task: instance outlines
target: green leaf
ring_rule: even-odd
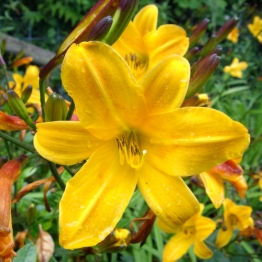
[[[25,245],[25,246],[18,250],[17,255],[18,256],[14,258],[13,262],[20,262],[24,261],[29,262],[36,262],[37,256],[36,248],[35,247],[32,243],[29,243]]]

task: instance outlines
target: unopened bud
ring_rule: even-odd
[[[212,75],[216,69],[219,63],[221,58],[215,54],[209,56],[204,59],[203,58],[199,64],[198,62],[194,69],[194,73],[193,73],[191,78],[186,96],[186,98],[191,98],[194,94],[198,93],[203,86],[208,80]]]
[[[52,93],[49,97],[46,103],[44,108],[45,110],[45,121],[56,121],[65,120],[68,112],[65,101],[62,96],[58,95],[60,94]]]
[[[127,229],[121,228],[117,228],[112,232],[101,242],[97,245],[100,251],[103,252],[110,252],[108,253],[120,252],[124,250],[128,245],[131,238],[131,234],[130,233]]]
[[[30,97],[32,93],[33,88],[32,85],[28,85],[23,91],[22,94],[22,98],[21,96],[23,103],[26,103]]]
[[[100,20],[93,28],[89,35],[87,40],[90,41],[99,41],[103,39],[106,36],[110,29],[113,22],[113,20],[111,16],[106,16],[106,17]]]
[[[200,55],[202,57],[206,56],[212,49],[214,49],[215,46],[217,42],[217,37],[216,35],[212,35],[208,41],[202,49]]]
[[[6,93],[8,101],[9,104],[16,115],[23,120],[29,126],[34,129],[36,129],[35,125],[30,117],[24,104],[22,100],[16,93],[14,90],[8,90]]]
[[[227,36],[235,27],[238,21],[238,18],[236,17],[234,17],[230,19],[217,31],[216,36],[217,36],[216,40],[216,44],[217,44],[224,40]]]
[[[210,20],[206,18],[201,21],[193,32],[189,39],[190,44],[189,47],[190,48],[194,47],[195,45],[198,41],[203,35],[206,31],[209,23],[210,21]]]
[[[32,202],[28,208],[26,215],[27,220],[28,224],[32,224],[35,220],[36,219],[37,211],[35,206]]]
[[[113,23],[111,28],[109,32],[106,36],[103,41],[108,44],[111,45],[118,39],[130,21],[134,14],[137,8],[139,0],[121,0],[117,9],[113,17]]]
[[[197,55],[199,51],[199,47],[193,47],[192,49],[188,50],[188,51],[185,56],[186,59],[190,61],[191,60]]]

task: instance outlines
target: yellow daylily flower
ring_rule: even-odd
[[[181,258],[187,251],[191,245],[194,245],[194,251],[196,255],[200,258],[205,259],[212,257],[213,253],[206,245],[203,241],[210,236],[215,229],[216,225],[214,221],[209,218],[205,217],[201,215],[204,208],[204,204],[200,204],[201,207],[199,212],[192,217],[181,226],[182,227],[172,228],[167,225],[162,221],[158,219],[158,226],[164,231],[168,233],[176,233],[168,242],[164,247],[163,256],[163,262],[172,262],[177,260]]]
[[[244,198],[247,188],[248,187],[245,179],[243,175],[243,171],[241,167],[233,160],[229,160],[224,163],[220,164],[205,172],[200,173],[199,175],[201,179],[204,184],[207,194],[216,208],[220,207],[224,200],[225,192],[224,181],[229,181],[235,187],[239,194],[241,198]]]
[[[24,75],[24,76],[19,75],[21,74],[15,73],[12,75],[15,82],[11,82],[9,83],[11,88],[15,87],[14,90],[21,98],[23,90],[29,85],[32,85],[33,88],[32,93],[30,97],[27,102],[28,103],[33,103],[40,104],[40,100],[39,83],[39,75],[40,69],[36,66],[31,65],[29,66],[28,66]]]
[[[254,224],[253,220],[251,216],[252,208],[249,206],[240,205],[236,205],[234,202],[229,199],[225,199],[223,204],[224,208],[224,222],[225,228],[221,229],[219,229],[216,241],[216,246],[219,248],[223,247],[228,244],[232,236],[233,232],[235,228],[239,229],[241,231],[245,229],[250,226],[253,226]]]
[[[259,16],[255,16],[253,22],[253,24],[248,24],[248,28],[253,35],[253,36],[257,38],[260,43],[262,43],[262,20]]]
[[[128,25],[123,33],[113,46],[118,53],[124,58],[131,68],[136,79],[140,81],[146,73],[162,60],[170,55],[175,54],[183,56],[187,51],[189,44],[189,40],[184,29],[176,25],[163,25],[157,28],[158,9],[155,5],[148,5],[140,10],[133,20]]]
[[[235,27],[232,31],[228,34],[227,39],[233,42],[233,43],[237,43],[238,42],[239,32],[238,28]]]
[[[239,78],[242,78],[242,71],[246,69],[248,66],[247,62],[243,61],[244,62],[239,62],[239,60],[238,58],[234,58],[230,66],[226,66],[224,67],[224,71],[225,73],[229,73],[231,76]]]
[[[114,228],[121,217],[137,185],[149,206],[158,217],[170,226],[182,224],[199,210],[199,204],[180,176],[186,176],[201,172],[227,160],[241,156],[249,143],[249,136],[246,128],[241,124],[232,120],[221,112],[208,108],[189,107],[179,108],[185,97],[189,83],[190,65],[186,59],[177,55],[169,56],[152,69],[138,84],[126,62],[111,46],[98,42],[84,42],[78,45],[74,44],[67,51],[62,67],[62,82],[68,93],[74,100],[79,121],[65,121],[49,122],[38,124],[34,142],[35,148],[44,158],[62,165],[71,165],[88,159],[76,175],[68,182],[60,204],[60,242],[63,247],[71,249],[95,245],[103,240]]]

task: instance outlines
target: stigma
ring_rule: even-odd
[[[121,136],[116,138],[118,148],[119,152],[119,160],[121,165],[123,165],[126,163],[135,169],[139,169],[142,167],[144,160],[146,152],[146,150],[142,150],[142,153],[139,147],[139,142],[137,136],[135,132],[131,131],[131,132],[127,134],[122,132]]]

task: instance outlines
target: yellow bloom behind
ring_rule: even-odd
[[[204,204],[200,204],[201,206],[200,211],[183,224],[181,227],[173,228],[168,227],[165,223],[158,219],[158,224],[160,228],[164,231],[168,233],[175,233],[175,236],[172,237],[164,247],[163,256],[163,262],[172,262],[177,260],[181,258],[187,251],[191,245],[194,245],[194,251],[196,255],[200,258],[205,259],[212,257],[213,253],[206,245],[203,241],[210,236],[215,229],[216,225],[214,221],[209,218],[202,216],[201,215],[204,208]]]
[[[12,75],[15,82],[10,82],[11,88],[15,86],[14,90],[21,98],[23,90],[29,85],[32,85],[33,88],[32,93],[27,103],[33,103],[40,104],[40,100],[39,83],[39,68],[36,66],[30,65],[26,70],[26,71],[23,77],[19,74],[15,73]]]
[[[262,43],[262,20],[259,16],[255,16],[253,22],[253,24],[248,24],[248,28],[253,35],[253,36],[257,38],[260,43]]]
[[[228,34],[227,39],[233,42],[233,43],[237,43],[238,42],[239,32],[238,28],[235,27],[232,31]]]
[[[187,91],[190,74],[190,65],[186,59],[177,55],[172,55],[162,61],[155,67],[138,83],[123,58],[111,47],[99,42],[89,42],[71,46],[67,52],[62,65],[62,82],[68,93],[74,100],[79,121],[60,121],[37,124],[37,132],[34,138],[34,144],[37,151],[48,160],[64,165],[71,165],[88,159],[77,174],[68,182],[60,204],[60,242],[63,247],[71,249],[95,245],[103,240],[114,228],[121,217],[137,185],[150,208],[163,221],[172,227],[182,224],[199,210],[199,204],[180,176],[186,176],[201,172],[227,160],[241,156],[249,143],[249,136],[245,127],[239,123],[232,120],[221,112],[208,108],[188,107],[180,108]],[[212,151],[213,158],[209,158]]]
[[[234,58],[230,66],[226,66],[224,67],[224,71],[225,73],[229,73],[231,76],[239,78],[242,78],[242,71],[246,69],[248,66],[247,62],[239,62],[239,60],[238,58]]]
[[[126,61],[129,65],[136,79],[140,81],[144,75],[158,63],[169,55],[175,54],[183,56],[187,51],[189,44],[189,40],[184,29],[176,25],[162,25],[157,29],[158,8],[154,5],[148,5],[140,10],[133,20],[129,24],[121,36],[113,46],[113,47]]]
[[[224,204],[223,202],[224,210],[224,220],[225,230],[221,228],[222,229],[219,229],[216,241],[216,246],[219,248],[223,247],[228,244],[232,236],[233,232],[235,228],[239,229],[240,231],[245,229],[250,226],[253,226],[254,222],[251,216],[252,208],[249,206],[237,205],[232,201],[229,199],[225,199]]]

